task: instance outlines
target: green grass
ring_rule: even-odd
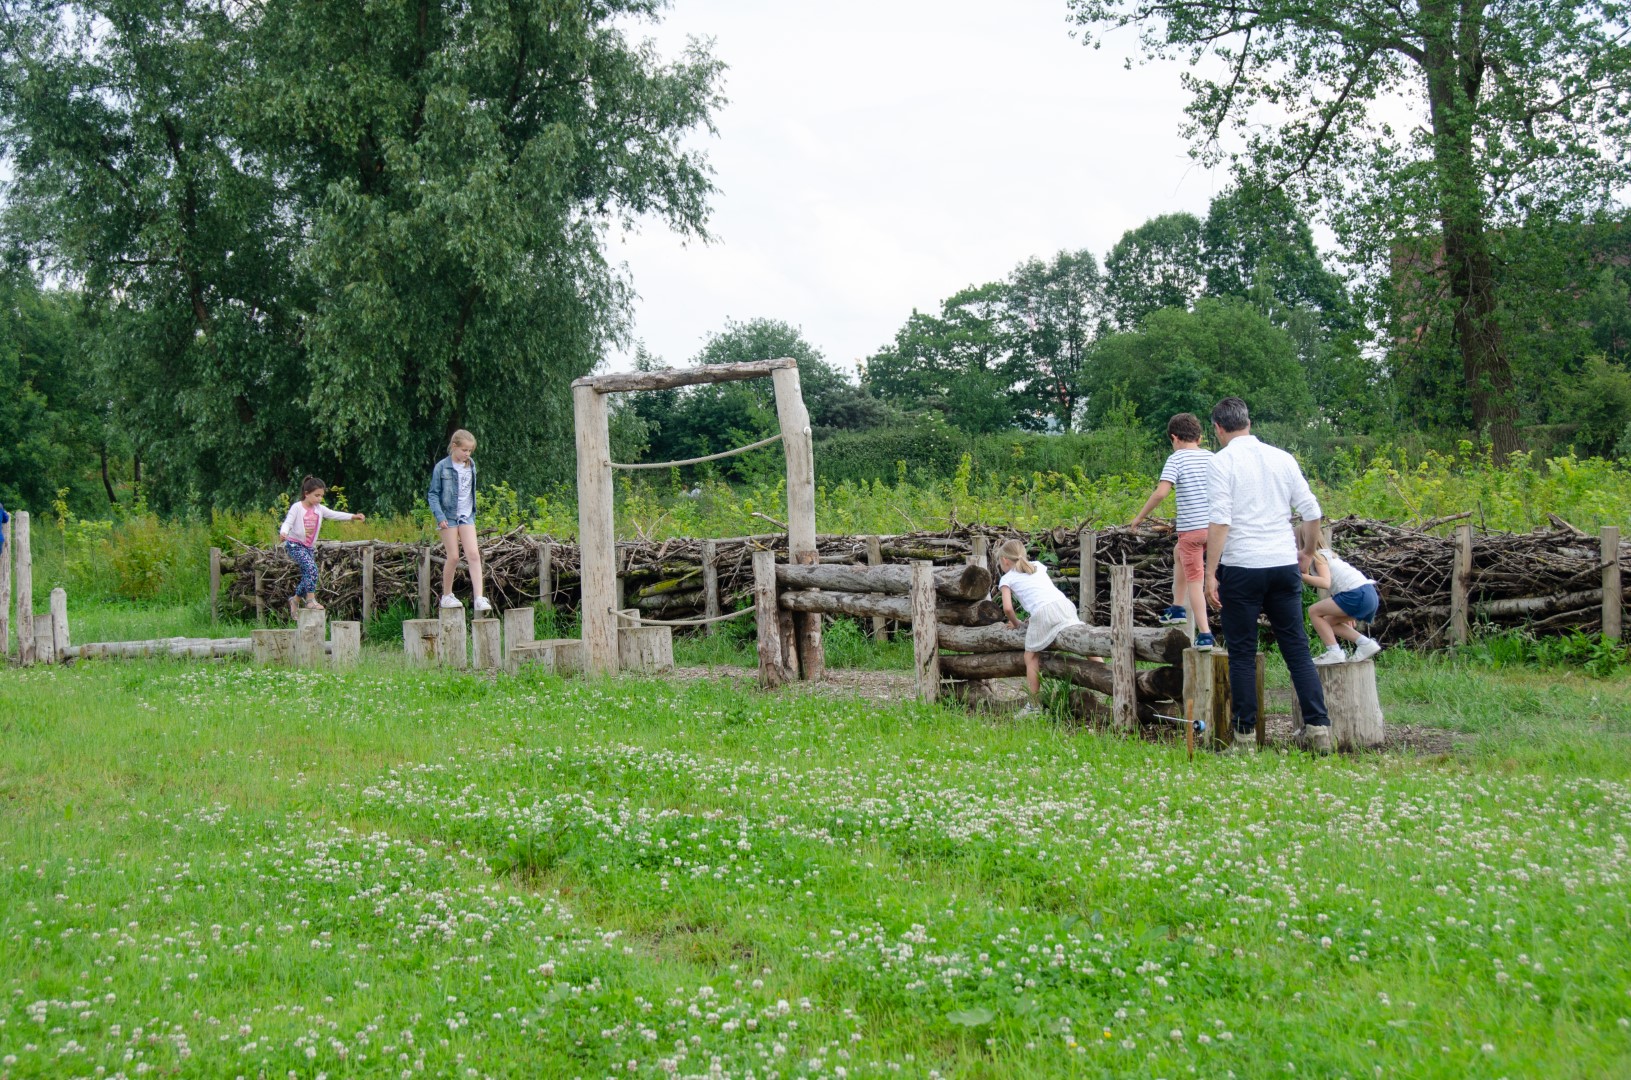
[[[1631,1073],[1631,801],[1625,675],[1605,680],[1386,656],[1382,682],[1394,720],[1447,723],[1477,734],[1474,748],[1446,757],[1185,759],[1182,749],[1036,723],[994,722],[939,708],[757,690],[736,683],[572,682],[408,670],[381,653],[349,675],[151,661],[0,672],[0,1076],[181,1074],[207,1076],[564,1076],[771,1075],[966,1077],[1363,1075],[1608,1077]],[[1508,752],[1549,727],[1553,748],[1527,759]]]

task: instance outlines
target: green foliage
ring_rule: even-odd
[[[1514,667],[1577,668],[1594,678],[1602,679],[1611,678],[1631,666],[1631,653],[1625,643],[1578,631],[1558,637],[1539,638],[1522,630],[1515,629],[1480,637],[1458,651],[1467,658],[1497,670]]]
[[[1568,413],[1577,426],[1575,444],[1584,454],[1610,454],[1615,452],[1622,436],[1631,424],[1631,370],[1602,356],[1588,358],[1579,381],[1567,392],[1571,407]]]
[[[1201,258],[1201,221],[1189,213],[1175,213],[1158,216],[1123,234],[1105,259],[1105,299],[1113,322],[1120,331],[1133,331],[1149,314],[1167,308],[1185,309],[1200,295],[1204,282]]]

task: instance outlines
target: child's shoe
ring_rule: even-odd
[[[1323,653],[1313,658],[1313,664],[1322,666],[1347,663],[1347,656],[1339,646],[1333,644]]]
[[[1017,718],[1025,718],[1039,716],[1043,715],[1043,710],[1029,702],[1013,715]]]
[[[475,599],[474,606],[474,611],[480,613],[491,612],[493,609],[491,603],[483,596]]]
[[[1361,637],[1359,642],[1351,658],[1353,662],[1357,662],[1369,659],[1381,651],[1382,647],[1378,641],[1368,637]]]
[[[445,608],[457,608],[462,607],[462,603],[452,594],[444,594],[440,601],[440,607]]]
[[[1210,633],[1197,633],[1192,647],[1199,651],[1210,651],[1216,646],[1215,636]]]
[[[1159,624],[1164,626],[1181,625],[1187,622],[1187,612],[1185,608],[1180,606],[1168,606],[1158,620]]]

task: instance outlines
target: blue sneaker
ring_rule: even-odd
[[[1216,643],[1214,635],[1210,633],[1196,633],[1193,647],[1198,650],[1203,651],[1209,651],[1213,649]]]
[[[1168,606],[1158,620],[1159,624],[1164,626],[1183,625],[1187,620],[1187,612],[1185,608],[1178,606]]]

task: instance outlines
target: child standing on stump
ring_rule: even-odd
[[[1052,582],[1043,566],[1030,562],[1023,544],[1018,539],[1010,539],[998,548],[997,554],[1003,573],[999,583],[1004,611],[1010,627],[1017,629],[1020,625],[1015,616],[1014,601],[1015,597],[1028,614],[1024,650],[1029,701],[1018,715],[1025,716],[1037,713],[1040,688],[1040,653],[1052,645],[1060,632],[1073,625],[1081,625],[1075,606]]]
[[[303,601],[308,609],[323,610],[315,596],[318,579],[318,567],[313,552],[322,521],[326,519],[366,521],[363,513],[353,514],[335,510],[323,505],[327,485],[321,479],[308,475],[302,481],[300,498],[291,505],[280,528],[280,538],[301,571],[295,596],[290,597],[291,618],[297,618],[299,605]]]
[[[1339,637],[1357,644],[1351,659],[1356,662],[1372,658],[1382,647],[1376,640],[1358,632],[1356,624],[1373,620],[1379,608],[1379,596],[1375,581],[1333,553],[1329,548],[1320,547],[1313,556],[1300,556],[1303,583],[1312,587],[1330,590],[1330,596],[1310,606],[1309,615],[1318,635],[1326,647],[1326,652],[1312,659],[1315,665],[1341,664],[1350,660],[1335,639]]]
[[[450,437],[449,454],[433,467],[427,497],[428,503],[438,528],[446,553],[442,582],[441,608],[460,607],[462,603],[452,594],[461,546],[468,566],[474,601],[474,612],[491,612],[492,606],[484,595],[481,558],[474,519],[477,484],[475,464],[471,458],[477,442],[471,432],[459,428]]]
[[[1196,630],[1194,648],[1210,651],[1216,644],[1211,632],[1204,589],[1206,550],[1209,525],[1208,482],[1212,454],[1199,446],[1202,430],[1199,419],[1189,412],[1172,416],[1166,429],[1173,451],[1166,462],[1154,492],[1129,524],[1136,529],[1173,489],[1177,490],[1176,541],[1174,553],[1174,601],[1159,618],[1162,625],[1182,625],[1193,612]]]

